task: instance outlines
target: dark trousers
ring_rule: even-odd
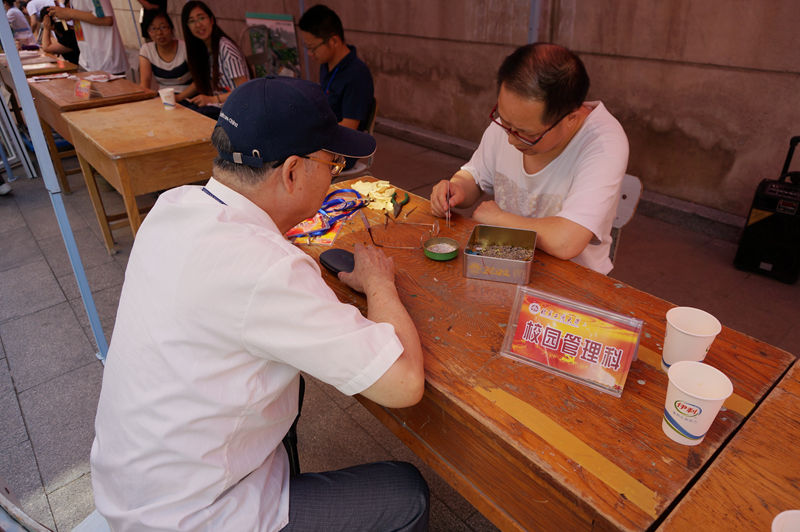
[[[413,465],[403,462],[379,462],[356,466],[336,471],[301,474],[290,479],[289,524],[284,528],[284,532],[317,530],[332,531],[363,531],[376,532],[393,531],[414,532],[427,530],[429,513],[429,492],[425,480]]]

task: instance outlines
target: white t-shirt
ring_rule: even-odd
[[[176,94],[182,91],[191,84],[192,80],[187,61],[186,48],[183,40],[177,40],[178,44],[175,56],[171,61],[166,61],[161,58],[157,50],[156,43],[152,41],[144,44],[140,50],[140,55],[150,62],[153,75],[159,89],[164,88],[174,88]]]
[[[33,45],[37,42],[31,30],[31,28],[24,14],[17,7],[11,7],[6,12],[7,18],[13,34],[13,37],[18,40],[24,45]]]
[[[483,191],[492,194],[501,209],[518,215],[536,218],[555,216],[566,218],[590,230],[594,236],[584,250],[571,260],[606,275],[612,268],[609,253],[611,241],[610,231],[619,200],[620,188],[627,166],[629,148],[626,135],[618,121],[609,113],[601,102],[585,102],[592,110],[579,130],[561,154],[540,171],[533,174],[526,173],[523,164],[523,154],[508,142],[506,131],[494,122],[486,129],[478,148],[470,160],[462,169],[470,173]]]
[[[82,68],[88,71],[102,71],[113,74],[126,72],[128,68],[127,56],[115,21],[113,26],[100,26],[75,20],[74,27],[80,51],[79,63]],[[113,16],[113,10],[110,0],[72,0],[71,7],[74,9],[93,13],[97,17]],[[96,9],[95,3],[99,4]]]
[[[185,186],[163,193],[139,229],[129,261],[104,374],[95,426],[96,434],[91,453],[92,477],[96,507],[115,531],[189,530],[273,531],[288,523],[288,460],[281,442],[297,414],[299,369],[352,396],[375,383],[404,350],[391,325],[368,321],[355,307],[341,303],[322,279],[317,263],[286,240],[265,211],[212,178],[205,187]]]
[[[29,16],[38,16],[39,13],[44,6],[54,6],[55,4],[54,0],[30,0],[26,7],[26,11]]]

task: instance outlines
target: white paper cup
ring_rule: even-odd
[[[778,514],[774,519],[771,526],[771,532],[796,532],[800,531],[800,510],[788,510]]]
[[[712,343],[721,330],[721,324],[715,317],[705,311],[690,307],[674,307],[666,313],[667,324],[662,356],[662,367],[666,372],[673,363],[683,360],[703,361]]]
[[[175,92],[173,88],[163,88],[158,91],[160,97],[162,102],[165,109],[170,110],[174,109],[176,104],[175,101]]]
[[[668,370],[669,381],[662,424],[662,429],[669,438],[678,443],[691,446],[700,444],[724,402],[734,392],[730,379],[717,369],[704,363],[693,361],[679,361],[672,365]]]

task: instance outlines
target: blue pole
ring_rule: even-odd
[[[67,251],[96,343],[99,350],[97,357],[104,362],[109,348],[103,331],[93,298],[64,205],[63,199],[38,116],[16,47],[7,17],[3,17],[0,23],[0,37],[16,89],[18,99],[27,121],[28,128],[45,185],[49,192],[51,201]]]

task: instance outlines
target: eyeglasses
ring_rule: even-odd
[[[163,25],[159,26],[155,26],[151,27],[148,29],[149,33],[153,33],[164,32],[170,31],[172,29],[167,25]]]
[[[542,133],[534,140],[529,139],[519,134],[518,132],[502,123],[502,119],[497,111],[497,105],[495,105],[490,113],[490,120],[504,129],[508,134],[513,136],[520,141],[529,146],[533,146],[542,140],[543,137],[555,127],[567,116],[571,113],[571,111],[562,116]]]
[[[304,155],[300,155],[300,157],[317,162],[321,163],[326,164],[332,167],[330,171],[331,176],[335,176],[339,175],[346,165],[345,157],[339,155],[335,155],[333,160],[329,161],[309,156]]]
[[[308,52],[313,54],[318,48],[326,44],[329,40],[329,38],[322,40],[321,42],[316,45],[310,47],[306,45],[305,46],[305,47]]]
[[[195,25],[199,23],[204,23],[210,20],[207,16],[203,15],[199,15],[194,18],[189,18],[187,21],[187,26],[191,26]]]

